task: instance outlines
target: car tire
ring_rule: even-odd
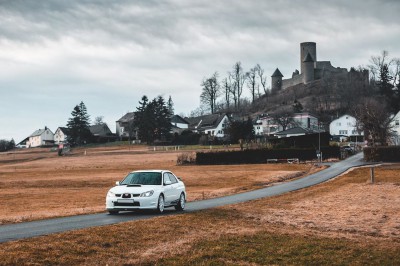
[[[164,196],[161,194],[158,199],[157,207],[157,211],[158,213],[162,213],[164,212],[165,204]]]
[[[186,201],[184,193],[181,193],[178,203],[175,207],[176,210],[180,211],[184,210]]]
[[[119,213],[119,211],[111,211],[110,209],[109,214],[111,215],[115,215]]]

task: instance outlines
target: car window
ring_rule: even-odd
[[[140,185],[161,185],[161,173],[153,172],[134,172],[134,173],[127,174],[129,175],[121,182],[121,185],[131,185],[135,184]]]
[[[164,183],[165,185],[167,181],[171,181],[169,176],[168,173],[164,173]]]
[[[170,179],[172,184],[177,183],[178,182],[176,178],[172,173],[168,173],[169,177],[169,179]]]

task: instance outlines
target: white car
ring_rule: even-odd
[[[106,209],[111,214],[118,214],[119,211],[128,211],[148,209],[153,209],[161,213],[168,207],[175,207],[176,210],[182,210],[185,208],[186,196],[185,186],[183,182],[171,172],[166,170],[144,170],[140,171],[134,171],[130,173],[120,182],[116,182],[117,185],[109,190],[106,197]]]

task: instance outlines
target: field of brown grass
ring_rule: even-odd
[[[376,167],[376,184],[369,184],[369,168],[359,168],[328,182],[309,188],[274,197],[193,213],[157,217],[144,221],[135,221],[119,224],[86,229],[0,244],[0,264],[13,265],[59,264],[64,265],[189,265],[346,265],[400,265],[400,164]],[[207,168],[200,170],[194,166],[183,171],[180,175],[196,170],[199,174],[198,179]],[[243,172],[240,179],[251,179],[251,175]],[[179,174],[179,168],[171,163],[174,171]],[[263,168],[255,168],[253,173],[263,171]],[[220,176],[224,176],[223,168],[219,168]],[[251,166],[236,167],[238,171]],[[189,182],[189,174],[183,178]],[[64,180],[74,180],[70,176]],[[156,155],[160,159],[164,154]],[[258,179],[252,183],[259,183]]]
[[[34,220],[46,218],[100,212],[105,210],[105,196],[107,192],[117,181],[122,179],[128,172],[141,169],[169,169],[182,178],[186,185],[188,194],[188,201],[217,197],[267,186],[273,183],[297,177],[316,170],[312,165],[252,165],[210,166],[177,166],[176,162],[179,152],[174,151],[164,152],[156,152],[150,151],[144,146],[119,146],[115,147],[103,147],[83,149],[74,149],[70,155],[59,157],[56,152],[45,149],[29,149],[6,153],[0,153],[0,224]]]

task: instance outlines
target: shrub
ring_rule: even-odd
[[[179,165],[194,164],[196,161],[196,154],[192,152],[184,152],[186,153],[179,154],[177,160],[177,165]]]
[[[377,147],[365,147],[364,150],[364,160],[368,162],[380,162],[378,161],[387,162],[400,162],[400,146],[381,146]]]
[[[289,159],[296,158],[302,161],[311,160],[317,159],[316,150],[314,149],[259,149],[239,151],[230,151],[208,152],[196,152],[196,164],[204,165],[227,164],[245,164],[266,163],[268,159]],[[340,147],[325,147],[321,149],[324,159],[333,158],[340,158]]]

